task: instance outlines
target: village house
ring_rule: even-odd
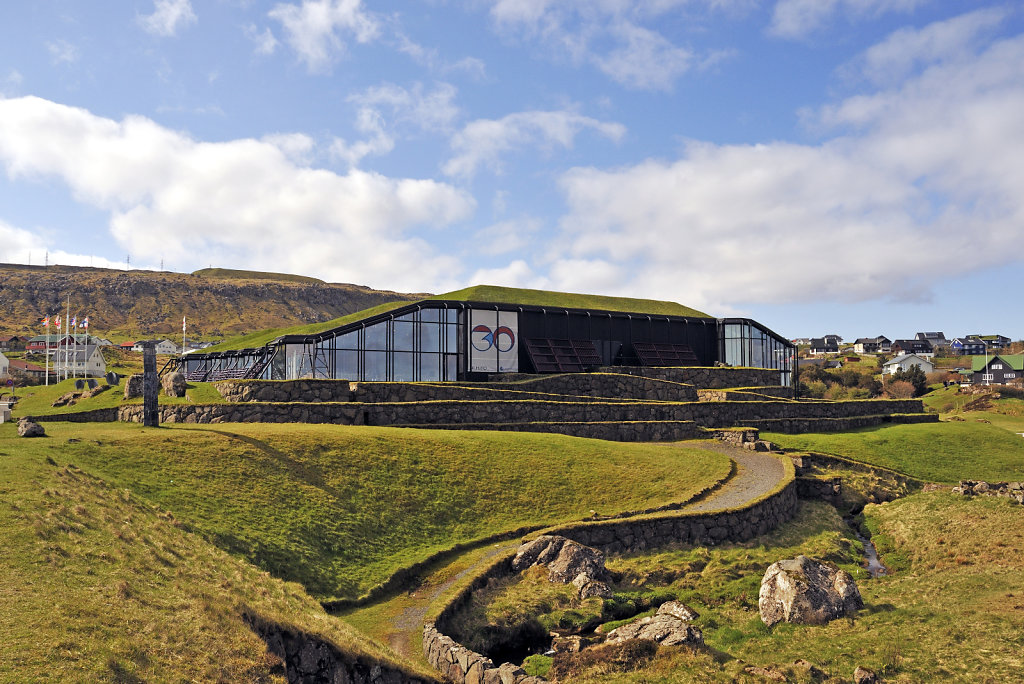
[[[906,372],[912,367],[916,365],[926,374],[934,371],[934,364],[927,359],[915,354],[903,354],[893,358],[889,361],[883,364],[883,374],[888,375],[894,374],[900,370]]]
[[[983,356],[973,356],[972,379],[975,385],[1006,384],[1019,381],[1024,375],[1024,354],[999,354],[987,359]]]
[[[7,378],[9,375],[9,360],[0,351],[0,378]]]
[[[986,345],[981,339],[974,336],[966,336],[964,337],[954,338],[950,343],[950,351],[955,355],[973,355],[984,354],[986,350]]]
[[[58,368],[61,375],[103,377],[106,373],[106,364],[99,346],[93,345],[76,347],[72,347],[65,350],[54,356],[54,365]]]
[[[854,344],[854,351],[859,354],[883,352],[884,353],[890,351],[891,340],[881,335],[873,338],[858,338]]]
[[[934,357],[934,350],[931,344],[926,340],[921,340],[915,339],[913,340],[897,340],[891,343],[891,352],[896,355],[913,354],[923,358],[930,358]]]
[[[9,363],[9,376],[16,378],[18,377],[30,380],[41,380],[45,379],[46,371],[45,367],[19,359],[12,359]]]
[[[813,355],[832,354],[838,353],[838,343],[835,336],[827,336],[824,338],[811,338],[808,353]]]
[[[971,335],[971,337],[976,337],[983,341],[989,350],[997,350],[1002,349],[1010,345],[1011,341],[1008,337],[996,334],[990,335]]]
[[[951,344],[946,339],[943,332],[917,332],[914,339],[921,341],[921,340],[926,341],[931,345],[934,351],[944,348],[948,348]]]
[[[21,351],[25,350],[27,342],[27,338],[20,336],[14,335],[12,336],[0,336],[0,352],[15,351]]]

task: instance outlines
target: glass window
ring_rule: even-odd
[[[368,381],[383,381],[387,380],[387,353],[382,351],[364,351],[365,366],[362,379]]]
[[[413,351],[413,343],[416,324],[403,321],[397,321],[392,325],[394,326],[393,341],[393,349],[397,351]]]
[[[358,358],[359,352],[355,350],[339,350],[335,356],[335,379],[360,380],[358,364]]]
[[[372,350],[383,350],[387,349],[387,322],[382,322],[365,328],[365,349]]]
[[[427,308],[420,310],[420,320],[424,322],[437,322],[441,321],[441,316],[442,310],[438,309]]]
[[[393,355],[393,372],[390,379],[396,381],[414,381],[413,366],[414,353],[409,352],[400,352],[396,351]]]
[[[439,354],[429,354],[426,353],[417,355],[419,369],[419,379],[423,381],[437,381],[442,380],[440,362],[443,357]]]
[[[458,370],[457,363],[457,355],[453,354],[445,354],[445,377],[442,379],[452,381],[457,379]]]
[[[445,325],[445,342],[444,351],[451,353],[458,351],[458,325]]]
[[[333,342],[334,348],[345,349],[358,349],[358,331],[353,331],[337,337]]]
[[[411,312],[394,318],[394,320],[399,321],[414,322],[416,319],[416,312]]]
[[[431,323],[422,323],[420,326],[420,349],[424,352],[441,352],[441,339],[440,334],[441,330],[441,326]]]

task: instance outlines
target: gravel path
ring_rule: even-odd
[[[785,475],[783,464],[777,457],[769,453],[749,451],[719,443],[683,443],[679,446],[705,449],[723,453],[737,464],[737,473],[707,497],[685,507],[680,510],[707,512],[737,507],[774,490]],[[407,607],[394,622],[395,631],[388,638],[391,648],[406,658],[422,660],[420,636],[428,606],[461,578],[492,561],[497,554],[517,548],[518,540],[498,544],[475,563],[447,580],[438,580],[446,574],[446,566],[441,568],[433,575],[426,577],[420,587],[411,594],[417,601],[416,605]]]

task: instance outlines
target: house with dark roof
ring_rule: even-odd
[[[834,336],[827,336],[823,338],[811,338],[808,353],[813,355],[834,354],[839,352],[838,343]]]
[[[890,351],[891,341],[883,335],[872,338],[859,338],[854,342],[854,351],[859,354],[870,353],[876,353],[881,352],[886,353]]]
[[[972,372],[972,380],[975,385],[1004,384],[1015,382],[1019,382],[1024,375],[1024,354],[998,354],[992,357],[978,356],[973,357]]]
[[[0,352],[11,351],[21,351],[25,350],[27,342],[27,338],[16,335],[10,336],[0,336]]]
[[[961,355],[966,356],[984,354],[986,350],[986,345],[981,339],[975,336],[957,337],[950,341],[950,351],[955,355]]]
[[[972,337],[976,337],[982,340],[989,350],[997,350],[1002,349],[1010,345],[1011,341],[1008,337],[996,334],[990,335],[972,335]]]
[[[923,340],[929,342],[934,350],[936,350],[949,347],[949,343],[945,337],[943,332],[918,332],[915,336],[915,340]]]
[[[934,350],[931,344],[926,340],[912,339],[895,340],[891,345],[891,352],[898,355],[903,354],[915,354],[920,357],[925,358],[932,358],[934,355]]]

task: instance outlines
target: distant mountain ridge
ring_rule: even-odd
[[[182,315],[187,318],[189,337],[231,336],[265,329],[321,322],[388,302],[418,300],[430,295],[382,291],[351,284],[327,283],[305,276],[224,269],[203,269],[190,274],[159,271],[126,271],[88,267],[0,264],[0,332],[7,334],[42,334],[41,318],[48,314],[65,313],[69,294],[72,315],[89,316],[92,334],[117,337],[181,336]]]

